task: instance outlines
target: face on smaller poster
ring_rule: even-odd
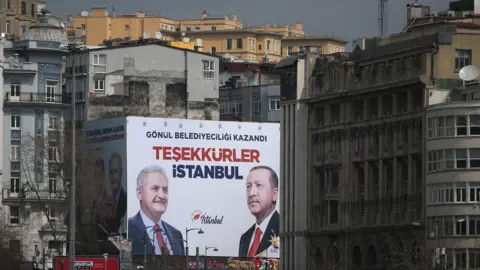
[[[105,259],[104,257],[76,257],[74,267],[73,269],[78,270],[82,269],[89,270],[120,270],[119,258],[109,258]],[[55,270],[70,270],[69,265],[70,267],[70,263],[69,257],[65,257],[55,257]]]

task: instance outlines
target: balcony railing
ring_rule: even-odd
[[[20,189],[19,192],[13,192],[9,189],[2,189],[2,198],[3,202],[46,202],[44,201],[61,202],[66,201],[66,192],[62,191],[50,192],[49,190],[29,191],[24,191]]]
[[[11,93],[6,93],[5,96],[4,101],[6,102],[10,102],[15,103],[13,102],[24,103],[44,103],[65,104],[69,104],[69,98],[62,94],[54,94],[38,93],[22,92],[18,95],[12,96]]]

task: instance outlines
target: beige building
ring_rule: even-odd
[[[458,71],[467,64],[480,65],[478,58],[479,27],[454,20],[447,21],[433,20],[426,24],[412,24],[407,32],[381,39],[362,39],[355,42],[353,54],[293,56],[282,60],[275,68],[282,70],[281,173],[281,231],[282,239],[281,259],[282,269],[393,269],[401,264],[423,269],[431,262],[437,248],[446,248],[446,268],[477,269],[476,216],[475,146],[474,139],[476,118],[475,95],[465,90],[451,91],[463,85],[458,79]],[[444,268],[445,255],[435,261]]]
[[[325,53],[340,52],[345,51],[346,41],[339,38],[324,36],[310,36],[305,34],[303,24],[299,22],[291,26],[287,25],[279,26],[266,24],[259,27],[247,27],[239,20],[237,15],[218,17],[211,17],[204,11],[198,19],[180,20],[151,16],[143,12],[122,15],[108,12],[107,8],[92,8],[91,12],[85,11],[73,18],[73,29],[66,29],[70,34],[80,29],[83,42],[88,45],[97,45],[108,39],[126,38],[134,40],[141,38],[156,38],[171,41],[185,41],[196,42],[197,47],[201,47],[202,51],[229,57],[234,60],[259,62],[258,61],[276,62],[284,56],[302,53],[304,46],[315,46]]]
[[[19,39],[28,29],[31,24],[35,22],[37,14],[37,0],[0,0],[0,32],[6,33],[7,38],[15,40]]]

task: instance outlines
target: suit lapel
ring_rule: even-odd
[[[134,219],[135,221],[132,225],[138,229],[136,231],[140,234],[135,237],[137,237],[147,242],[146,244],[147,246],[147,255],[151,255],[152,253],[152,243],[151,243],[149,235],[145,235],[145,226],[141,217],[140,212],[138,212]],[[138,251],[142,253],[143,253],[143,249],[142,251]],[[134,241],[138,239],[133,240]]]
[[[172,239],[174,239],[171,234],[170,225],[165,222],[162,219],[162,224],[168,239],[168,241],[171,247],[171,249],[170,253],[174,253],[169,255],[173,255],[178,254],[178,246],[177,248],[178,243],[174,242],[172,242]]]
[[[270,220],[262,238],[260,245],[256,253],[256,255],[264,251],[269,247],[270,247],[273,236],[278,236],[278,228],[277,228],[279,224],[278,219],[279,219],[279,215],[277,211],[275,211]]]
[[[250,248],[250,244],[253,233],[255,229],[255,224],[245,233],[243,241],[241,248],[241,254],[244,254],[244,257],[247,257]]]

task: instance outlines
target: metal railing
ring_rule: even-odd
[[[49,190],[29,191],[25,191],[19,188],[18,192],[13,191],[5,187],[2,191],[2,197],[3,201],[9,200],[10,201],[42,201],[47,200],[62,201],[66,201],[66,192],[60,191],[50,192]]]
[[[37,93],[25,92],[21,92],[17,95],[12,96],[11,93],[6,93],[4,99],[5,102],[22,102],[43,103],[48,103],[67,104],[71,100],[62,94],[55,94]]]

